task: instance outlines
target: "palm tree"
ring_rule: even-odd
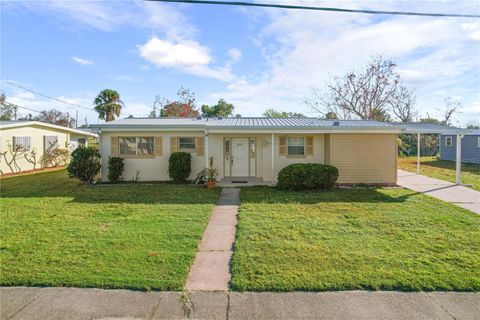
[[[119,93],[117,91],[109,89],[103,89],[97,96],[94,101],[95,107],[95,111],[97,111],[99,115],[99,119],[107,120],[107,122],[115,120],[115,117],[119,116],[124,105],[124,104],[120,99]]]

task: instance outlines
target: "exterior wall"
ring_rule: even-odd
[[[13,145],[13,136],[27,136],[31,137],[31,148],[37,152],[36,157],[36,169],[40,169],[40,160],[44,151],[44,136],[58,136],[58,144],[60,148],[69,148],[69,133],[64,131],[34,125],[36,126],[9,128],[0,128],[0,149],[2,153],[8,150],[8,144]],[[19,171],[25,171],[34,169],[34,166],[25,159],[20,159],[16,161],[21,170]],[[0,159],[0,170],[4,173],[11,173],[11,171],[5,162],[3,155]],[[6,156],[10,159],[8,151]]]
[[[462,162],[469,163],[475,163],[480,164],[480,149],[478,146],[478,139],[480,135],[465,135],[462,140],[461,149],[461,154]],[[456,135],[440,135],[440,159],[443,160],[456,161]],[[452,146],[446,146],[445,144],[446,137],[452,137]]]
[[[330,164],[338,168],[339,174],[338,183],[354,183],[396,184],[397,174],[397,167],[396,163],[397,153],[397,134],[330,134],[329,142],[330,150]]]
[[[168,164],[170,153],[170,137],[204,137],[204,131],[186,132],[171,132],[149,131],[130,131],[126,132],[102,132],[100,139],[100,149],[102,166],[101,173],[101,181],[108,181],[107,177],[108,173],[108,160],[111,150],[111,136],[123,137],[130,136],[143,136],[147,137],[162,136],[162,155],[148,158],[124,158],[125,167],[123,175],[124,180],[128,181],[135,179],[138,170],[140,181],[165,181],[169,180],[168,169]],[[205,167],[205,156],[198,156],[192,152],[192,171],[189,179],[195,179],[197,174]]]

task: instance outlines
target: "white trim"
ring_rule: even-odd
[[[70,128],[65,127],[42,122],[38,121],[27,121],[23,122],[14,122],[0,125],[0,129],[6,129],[20,127],[37,126],[41,126],[54,129],[65,131],[81,135],[84,135],[94,137],[98,137],[98,135],[94,133],[88,132],[81,130]]]

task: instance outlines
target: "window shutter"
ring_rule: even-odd
[[[307,136],[306,138],[305,136],[306,144],[306,155],[312,156],[313,154],[313,140],[314,140],[313,136]]]
[[[170,152],[171,154],[175,152],[177,152],[178,148],[178,141],[177,137],[170,137]]]
[[[279,154],[280,156],[284,156],[287,155],[286,138],[286,136],[280,136],[279,139]]]
[[[204,137],[198,137],[195,139],[195,143],[196,151],[197,156],[204,156]]]
[[[118,157],[119,155],[119,137],[117,136],[112,136],[111,139],[111,152],[110,156],[114,157]]]
[[[154,150],[155,156],[162,156],[163,154],[163,140],[161,136],[158,136],[154,137]]]

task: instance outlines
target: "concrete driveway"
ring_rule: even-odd
[[[439,199],[456,205],[469,210],[478,214],[480,214],[480,192],[467,187],[448,182],[401,170],[398,170],[398,176],[397,183],[398,185],[415,191],[420,192]]]
[[[468,320],[480,319],[480,293],[440,292],[404,292],[384,291],[302,292],[280,293],[246,293],[221,291],[213,292],[198,291],[185,294],[178,292],[145,292],[122,290],[81,289],[71,288],[35,288],[14,287],[0,289],[1,312],[0,316],[1,320],[32,319],[67,319],[71,320],[86,319],[218,319],[241,320],[268,319],[284,320],[299,319],[324,319],[353,320],[357,319],[380,320],[395,319]]]

